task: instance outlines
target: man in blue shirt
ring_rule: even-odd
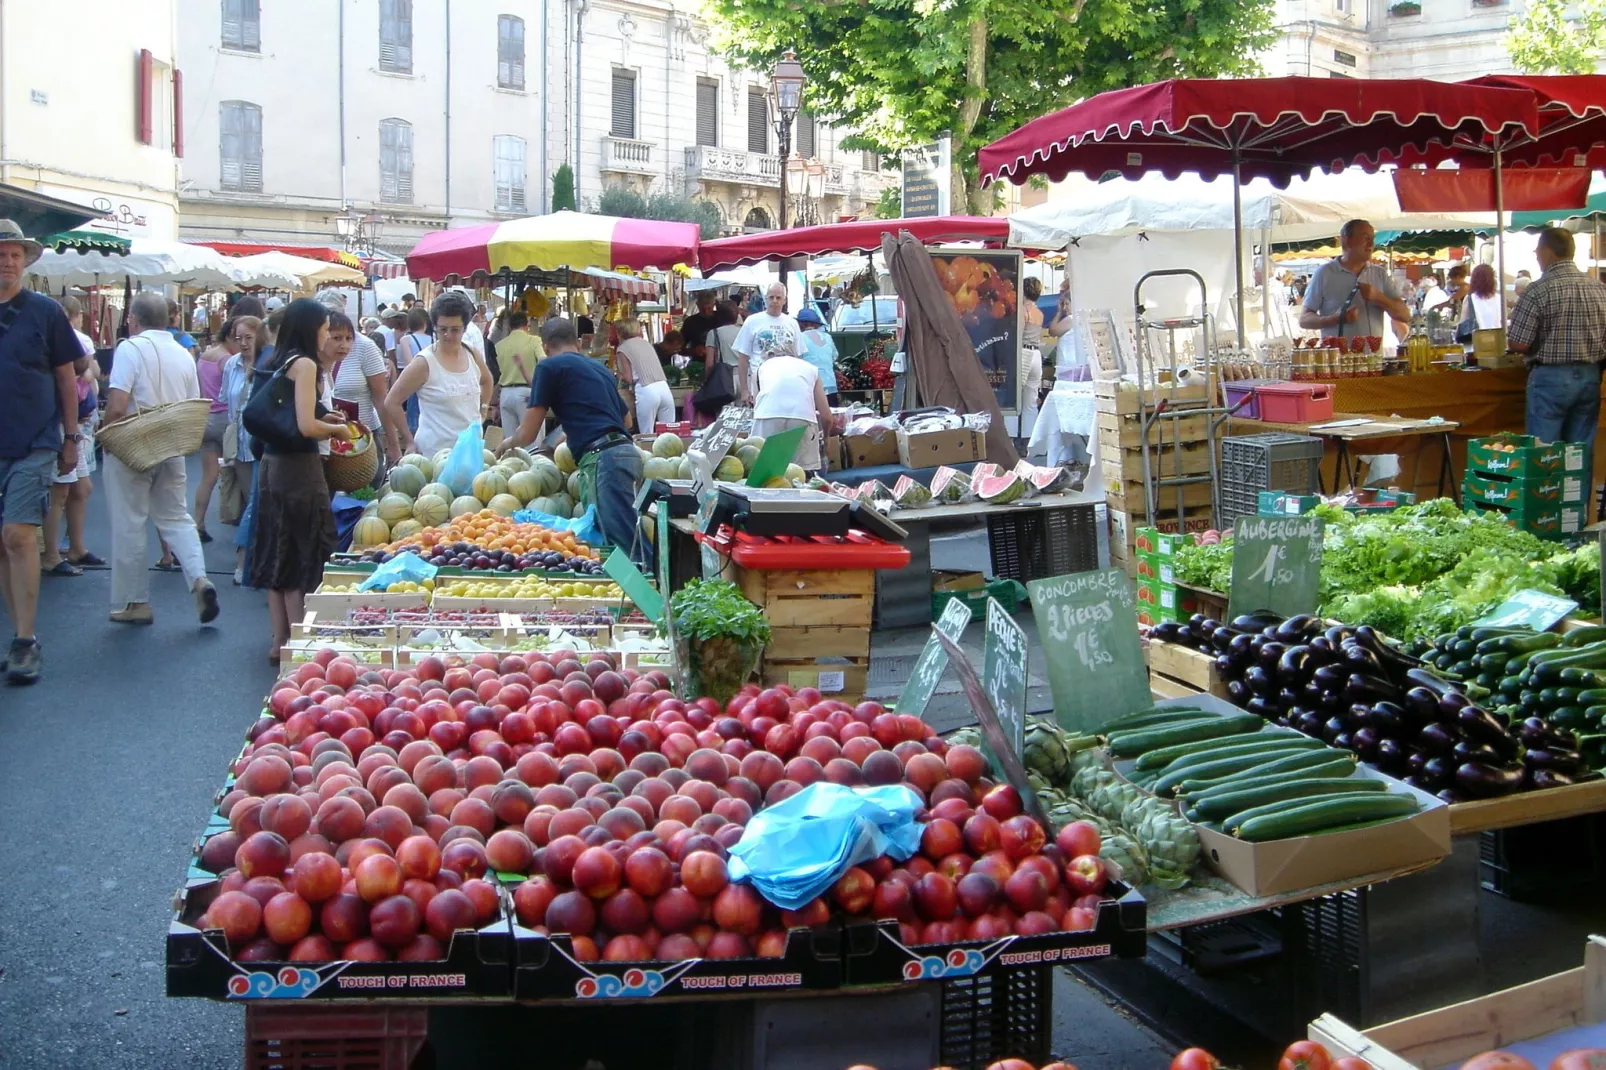
[[[1365,220],[1354,219],[1345,223],[1339,235],[1343,255],[1317,267],[1307,290],[1299,323],[1300,328],[1321,331],[1324,336],[1389,338],[1388,320],[1409,325],[1412,315],[1382,265],[1370,263],[1375,241],[1375,229]]]
[[[574,321],[561,317],[545,322],[540,331],[546,357],[536,365],[528,409],[514,434],[502,442],[501,453],[539,441],[548,410],[555,415],[581,473],[582,498],[596,505],[598,523],[609,544],[623,549],[641,564],[644,560],[634,499],[642,479],[641,457],[626,430],[626,410],[614,375],[601,363],[578,352],[579,338]]]
[[[83,352],[63,309],[54,300],[23,288],[24,271],[42,254],[41,244],[25,238],[15,221],[0,219],[0,385],[0,511],[0,590],[16,633],[6,655],[5,670],[10,684],[29,684],[39,679],[42,658],[34,629],[41,571],[38,539],[55,475],[76,470],[80,436],[77,426],[77,398],[73,363]]]

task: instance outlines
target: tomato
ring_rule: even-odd
[[[1490,1051],[1478,1055],[1462,1065],[1461,1070],[1536,1070],[1531,1063],[1520,1056],[1501,1051]]]
[[[1561,1053],[1552,1060],[1549,1070],[1606,1070],[1606,1049],[1574,1049]]]
[[[1219,1070],[1220,1062],[1208,1052],[1199,1048],[1189,1048],[1178,1053],[1171,1062],[1170,1070]]]
[[[1352,1056],[1346,1056],[1332,1061],[1332,1070],[1372,1070],[1371,1064],[1358,1057]]]
[[[1313,1041],[1303,1040],[1291,1044],[1284,1052],[1278,1066],[1278,1070],[1331,1070],[1331,1057],[1323,1046]]]

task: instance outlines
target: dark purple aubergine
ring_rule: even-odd
[[[1579,782],[1580,777],[1552,769],[1534,769],[1530,774],[1532,787],[1536,789],[1543,789],[1567,786]]]
[[[1261,646],[1256,655],[1256,663],[1270,671],[1275,671],[1280,660],[1289,648],[1286,644],[1275,641],[1270,641]]]
[[[1368,723],[1386,737],[1396,735],[1406,730],[1405,712],[1396,703],[1384,701],[1372,704]]]
[[[1487,744],[1470,740],[1464,739],[1456,743],[1452,751],[1452,757],[1458,762],[1479,762],[1487,764],[1501,764],[1502,760],[1500,753]]]
[[[1403,782],[1414,788],[1431,793],[1436,793],[1437,789],[1432,787],[1428,781],[1421,776],[1416,774],[1405,776]]]
[[[1347,732],[1343,732],[1334,737],[1330,742],[1333,747],[1347,751],[1356,751],[1352,735]]]
[[[1408,752],[1405,765],[1406,771],[1412,775],[1421,775],[1423,769],[1430,756],[1428,752],[1420,750]]]
[[[1434,755],[1450,755],[1461,736],[1453,727],[1436,723],[1424,727],[1417,735],[1417,743],[1425,750]]]
[[[1352,746],[1362,761],[1373,762],[1377,759],[1379,747],[1382,741],[1376,729],[1369,727],[1362,727],[1352,733]]]
[[[1311,711],[1304,711],[1294,725],[1298,730],[1313,737],[1322,737],[1325,719],[1321,712]]]
[[[1424,764],[1421,776],[1434,786],[1435,791],[1449,786],[1456,773],[1456,766],[1453,759],[1445,756],[1429,757]]]
[[[1327,742],[1332,743],[1340,736],[1347,734],[1348,726],[1344,718],[1339,714],[1328,719],[1323,725],[1322,736]]]
[[[1246,710],[1268,720],[1273,720],[1282,714],[1282,710],[1272,702],[1265,698],[1257,695],[1249,699],[1245,705]]]
[[[1295,690],[1283,686],[1275,697],[1275,702],[1284,710],[1300,705],[1301,697]]]
[[[1318,668],[1313,672],[1311,680],[1312,684],[1324,690],[1341,690],[1347,682],[1351,674],[1348,669],[1340,665],[1325,665]]]
[[[1278,689],[1272,674],[1265,668],[1257,664],[1248,668],[1243,677],[1244,681],[1255,695],[1268,698],[1274,695]]]
[[[1423,687],[1417,686],[1407,690],[1403,696],[1402,706],[1409,721],[1417,726],[1437,722],[1439,710],[1438,696],[1433,692]]]
[[[1446,803],[1452,805],[1465,801],[1465,797],[1453,788],[1445,788],[1435,793],[1437,798]]]
[[[1524,771],[1520,765],[1502,766],[1470,762],[1461,764],[1454,771],[1456,788],[1471,798],[1486,798],[1502,796],[1518,790],[1523,783]]]
[[[1351,732],[1370,725],[1370,706],[1365,704],[1351,704],[1343,715]]]
[[[1228,681],[1226,685],[1227,697],[1234,705],[1243,706],[1253,695],[1246,683],[1240,680],[1234,679]]]
[[[1570,775],[1576,775],[1584,770],[1583,756],[1577,751],[1560,749],[1530,748],[1523,753],[1523,763],[1531,769],[1547,769]]]
[[[1276,667],[1277,678],[1284,687],[1291,688],[1299,686],[1305,683],[1313,670],[1307,668],[1307,661],[1309,654],[1309,648],[1304,646],[1295,646],[1287,649],[1278,660]]]
[[[1383,737],[1378,741],[1376,763],[1384,772],[1396,773],[1406,768],[1410,752],[1397,740],[1391,737]]]

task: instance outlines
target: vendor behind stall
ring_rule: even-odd
[[[831,427],[833,418],[820,374],[812,363],[791,353],[785,340],[772,333],[759,340],[762,347],[758,353],[757,388],[753,424],[754,434],[764,438],[798,427],[805,427],[805,432],[794,456],[794,462],[812,475],[822,468],[822,440]]]
[[[1410,324],[1411,314],[1382,265],[1370,263],[1376,234],[1373,226],[1364,220],[1352,219],[1344,224],[1340,232],[1341,256],[1321,265],[1316,269],[1306,293],[1299,323],[1301,328],[1344,337],[1388,337],[1392,332],[1386,329],[1390,319],[1404,325]]]
[[[529,406],[516,432],[503,440],[499,453],[539,441],[548,410],[555,415],[581,473],[582,499],[596,505],[598,523],[609,544],[625,549],[639,563],[646,561],[639,542],[634,499],[642,478],[642,460],[626,430],[626,410],[615,378],[603,364],[578,352],[579,338],[574,321],[561,318],[547,321],[540,330],[546,357],[536,366]]]

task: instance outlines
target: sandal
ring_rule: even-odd
[[[204,544],[214,541],[213,536],[205,529],[203,528],[198,530],[199,541]]]
[[[91,552],[86,552],[77,559],[67,558],[70,563],[81,568],[102,569],[109,567],[106,561]]]
[[[158,570],[166,572],[179,572],[183,570],[175,559],[168,561],[158,561],[153,567]]]
[[[68,577],[74,577],[83,575],[83,569],[64,559],[59,561],[53,566],[42,569],[42,574],[46,575]]]

